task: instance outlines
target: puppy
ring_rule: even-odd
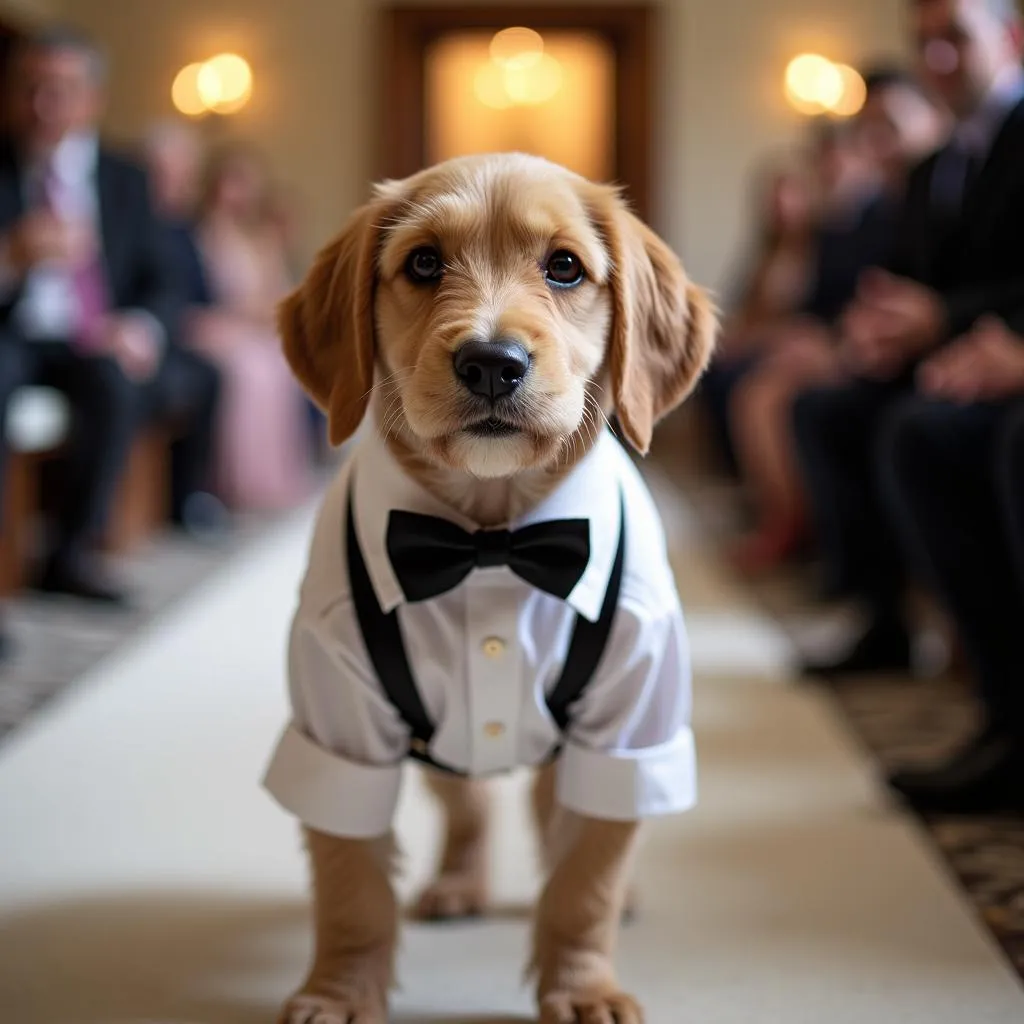
[[[538,767],[534,805],[549,872],[536,912],[531,965],[543,1024],[641,1024],[642,1009],[617,983],[611,957],[638,825],[644,817],[686,810],[696,799],[685,632],[658,518],[638,473],[606,425],[613,413],[629,446],[646,454],[655,422],[686,396],[707,364],[713,344],[715,313],[666,245],[628,211],[615,188],[592,183],[538,158],[515,154],[461,158],[382,186],[319,256],[305,283],[281,306],[284,350],[299,381],[326,412],[335,445],[363,430],[321,510],[291,636],[289,669],[292,716],[265,777],[268,790],[304,824],[312,867],[316,933],[315,957],[307,979],[281,1013],[284,1024],[385,1024],[399,916],[391,883],[391,827],[403,760],[409,755],[429,765],[447,814],[447,838],[438,877],[418,902],[421,917],[477,913],[484,907],[487,803],[480,778],[523,764]]]

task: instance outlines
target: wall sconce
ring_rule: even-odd
[[[849,117],[859,113],[866,99],[866,88],[863,78],[856,70],[848,65],[837,63],[817,54],[801,54],[791,60],[786,69],[784,83],[786,97],[791,105],[800,113],[810,115],[828,114],[839,117]]]
[[[248,61],[236,54],[222,53],[204,62],[190,64],[180,70],[175,78],[171,90],[172,101],[179,112],[191,117],[198,117],[208,113],[225,115],[235,113],[243,108],[251,97],[253,77]]]
[[[493,109],[506,109],[513,106],[536,106],[547,102],[558,92],[562,81],[562,67],[554,57],[544,51],[544,43],[541,35],[530,28],[514,27],[500,31],[492,38],[489,49],[490,60],[479,68],[475,78],[475,91],[480,102]]]

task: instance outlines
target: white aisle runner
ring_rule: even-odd
[[[284,716],[283,645],[310,524],[304,512],[140,636],[0,748],[0,1022],[15,1024],[272,1024],[277,1004],[303,972],[308,944],[303,862],[296,830],[256,784]],[[698,671],[698,740],[702,761],[703,803],[696,813],[652,828],[640,866],[642,916],[622,937],[621,973],[647,1003],[650,1024],[1010,1024],[1024,1020],[1024,993],[909,823],[882,803],[861,761],[816,693],[776,679],[781,640],[763,619],[727,604],[693,611],[690,618]],[[521,779],[500,784],[503,805],[496,871],[500,917],[488,923],[406,931],[394,1020],[407,1024],[496,1024],[529,1019],[530,995],[520,984],[527,929],[523,908],[536,883]],[[435,818],[416,780],[406,788],[399,824],[409,868],[403,892],[424,877],[436,832]]]

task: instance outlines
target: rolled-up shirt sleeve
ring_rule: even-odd
[[[686,811],[695,805],[697,796],[696,755],[690,722],[691,694],[689,648],[681,611],[675,601],[652,611],[656,603],[625,598],[620,604],[609,641],[595,676],[575,708],[558,767],[557,798],[563,806],[584,816],[607,820],[634,820]]]
[[[378,691],[349,607],[337,607],[327,615],[311,615],[300,609],[293,623],[289,647],[289,685],[292,719],[278,743],[264,778],[264,785],[278,803],[309,827],[337,836],[366,839],[379,837],[390,831],[400,792],[402,762],[408,746],[407,732],[394,709]]]

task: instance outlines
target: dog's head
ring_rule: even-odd
[[[297,377],[327,413],[335,445],[354,433],[364,415],[376,377],[381,395],[381,429],[400,435],[434,462],[481,477],[502,477],[552,462],[581,434],[595,434],[602,410],[615,409],[627,440],[646,453],[655,422],[686,396],[707,363],[713,344],[715,317],[705,293],[689,283],[674,253],[627,209],[614,188],[591,183],[542,159],[518,155],[461,158],[377,188],[374,199],[355,212],[339,237],[321,252],[306,281],[281,306],[280,321],[285,351]]]

